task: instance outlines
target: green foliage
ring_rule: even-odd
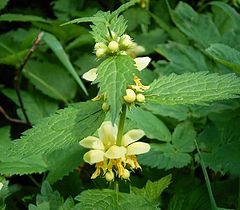
[[[146,136],[151,139],[157,139],[161,141],[167,142],[171,141],[171,134],[170,132],[164,123],[150,112],[145,111],[139,107],[140,108],[134,108],[129,112],[128,117],[136,123],[136,127],[140,128],[140,129],[144,130]],[[147,121],[150,123],[146,124],[146,122]]]
[[[208,48],[207,47],[206,52],[217,62],[225,65],[230,68],[234,71],[238,73],[240,73],[240,51],[223,44],[213,44]]]
[[[110,111],[112,114],[112,121],[114,122],[116,119],[121,109],[121,105],[123,101],[123,97],[126,93],[125,92],[127,85],[132,83],[133,73],[134,69],[135,69],[133,60],[128,56],[124,55],[120,55],[115,57],[111,57],[102,62],[98,67],[97,73],[98,75],[96,81],[93,82],[95,83],[99,83],[100,90],[100,94],[105,94],[106,92],[107,100],[107,101],[110,106]]]
[[[43,38],[43,39],[53,51],[58,58],[69,72],[73,77],[81,88],[85,93],[86,94],[88,94],[86,89],[84,85],[79,77],[71,63],[62,46],[58,40],[52,34],[48,33],[45,32]]]
[[[179,75],[172,74],[168,76],[163,76],[156,80],[150,85],[150,89],[146,92],[146,96],[150,102],[155,102],[155,103],[171,105],[176,104],[205,104],[216,100],[220,100],[239,97],[236,95],[239,94],[240,88],[239,90],[240,81],[235,75],[231,74],[222,75],[214,74],[208,74],[205,72],[199,72],[197,73],[187,73]]]
[[[11,21],[24,22],[47,22],[47,20],[46,20],[41,17],[30,15],[14,14],[4,14],[0,16],[0,21],[6,21],[13,22]]]
[[[0,0],[0,10],[4,9],[5,8],[9,1],[10,0]]]
[[[101,108],[101,102],[95,102],[90,101],[86,102],[73,105],[63,110],[58,111],[58,112],[50,117],[46,118],[40,121],[34,128],[30,129],[24,133],[20,140],[13,142],[11,146],[7,150],[3,151],[3,154],[10,158],[22,159],[31,156],[31,155],[44,154],[69,146],[89,135],[93,134],[100,126],[104,118],[104,114]]]

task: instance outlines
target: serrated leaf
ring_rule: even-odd
[[[0,16],[0,21],[6,21],[13,22],[11,21],[22,22],[47,22],[47,20],[46,20],[41,17],[30,15],[14,14],[10,14],[10,13],[8,14],[4,14]]]
[[[120,55],[115,57],[111,57],[103,61],[98,67],[97,74],[98,74],[97,79],[93,82],[98,84],[100,88],[100,94],[102,94],[106,93],[107,97],[107,101],[110,106],[110,111],[112,115],[112,121],[114,122],[116,119],[121,109],[121,105],[123,101],[123,97],[126,93],[125,90],[126,92],[127,85],[131,84],[131,80],[133,79],[134,62],[132,58],[128,56],[122,55]]]
[[[144,210],[152,210],[157,209],[156,207],[152,206],[145,200],[141,196],[119,192],[117,195],[115,191],[108,189],[105,189],[101,190],[90,190],[84,191],[79,195],[75,198],[77,200],[81,202],[75,206],[74,210],[80,209],[83,210],[91,210],[96,208],[96,206],[98,210],[110,210],[115,209],[113,210],[131,209],[135,210],[139,209]]]
[[[31,155],[30,157],[20,160],[11,158],[8,160],[0,161],[0,174],[5,175],[9,175],[11,176],[17,174],[19,175],[37,173],[41,173],[47,171],[47,165],[45,161],[43,160],[42,156],[38,155]]]
[[[239,175],[240,173],[240,157],[239,153],[240,147],[240,134],[238,130],[239,124],[239,118],[235,118],[225,122],[224,126],[218,128],[212,124],[208,125],[204,130],[198,137],[198,143],[201,150],[201,153],[205,163],[206,167],[210,167],[212,169],[216,172],[236,174]]]
[[[151,113],[142,109],[139,107],[134,107],[136,108],[132,108],[128,113],[128,117],[136,123],[137,127],[143,130],[148,138],[154,139],[158,139],[158,140],[167,142],[171,141],[171,134],[170,132],[164,123],[158,118]]]
[[[210,47],[206,49],[206,52],[217,62],[225,65],[230,68],[234,71],[238,73],[240,73],[240,51],[239,51],[224,44],[211,44]]]
[[[209,44],[215,43],[220,39],[220,35],[218,30],[216,26],[213,22],[210,16],[205,15],[201,14],[201,15],[194,11],[188,4],[181,2],[180,2],[176,8],[176,9],[172,11],[172,18],[174,22],[180,30],[190,38],[200,45],[201,48],[205,48],[209,46]]]
[[[204,55],[197,50],[190,46],[184,45],[178,43],[170,42],[171,43],[158,45],[156,49],[155,48],[156,52],[165,57],[169,62],[166,66],[165,68],[160,67],[158,71],[162,74],[162,73],[167,74],[173,73],[180,74],[189,72],[208,71],[209,71],[209,68],[205,60],[205,59]]]
[[[181,152],[191,152],[195,149],[194,140],[196,137],[196,132],[194,129],[192,122],[188,121],[185,121],[181,123],[177,125],[177,126],[174,130],[173,134],[172,135],[172,143],[174,144],[175,148],[179,150]]]
[[[10,147],[5,151],[0,151],[8,158],[15,158],[22,159],[28,157],[32,155],[45,154],[69,146],[94,133],[100,126],[104,119],[104,113],[101,107],[101,101],[96,102],[88,101],[86,102],[78,103],[62,110],[60,110],[55,114],[50,117],[42,119],[37,125],[23,133],[23,135],[20,140],[14,141]]]
[[[5,127],[0,127],[0,132],[1,136],[0,141],[0,147],[4,147],[4,146],[9,144],[11,140],[10,135],[10,128],[12,127],[8,126],[3,126]]]
[[[11,54],[4,57],[0,58],[0,63],[2,64],[11,65],[15,66],[17,64],[15,63],[20,63],[20,60],[24,58],[26,55],[28,51],[29,50],[22,50],[22,51],[14,53],[15,54]],[[1,42],[0,44],[1,46]]]
[[[83,158],[82,160],[83,155],[86,150],[77,143],[69,147],[59,150],[57,150],[47,155],[46,160],[48,167],[49,172],[46,178],[47,181],[51,184],[61,179],[65,176],[67,175],[80,165],[82,162],[83,164]]]
[[[62,67],[52,63],[43,62],[35,61],[29,61],[26,66],[24,72],[24,74],[36,87],[38,89],[46,95],[51,97],[55,99],[64,101],[66,103],[75,96],[76,92],[76,85],[74,81]]]
[[[170,185],[172,176],[170,175],[168,175],[164,177],[157,181],[153,182],[149,180],[147,182],[144,188],[140,189],[139,189],[135,187],[131,187],[131,189],[136,195],[140,195],[144,197],[146,199],[151,203],[155,203],[158,204],[159,202],[159,198],[164,190]]]
[[[45,96],[38,93],[31,94],[30,92],[22,91],[21,90],[21,95],[26,112],[31,122],[31,123],[35,124],[38,121],[44,117],[46,117],[57,110],[58,106],[56,102],[51,100],[50,99],[45,97]],[[20,107],[20,104],[15,90],[11,89],[3,89],[1,92],[13,101],[16,105]],[[23,120],[25,120],[23,113],[21,108],[18,108],[17,111],[18,116]]]
[[[165,144],[150,144],[151,148],[151,150],[147,153],[143,155],[139,155],[138,158],[139,162],[144,165],[148,166],[152,168],[165,169],[177,168],[181,168],[188,165],[191,161],[191,157],[189,154],[178,151],[176,149],[172,144],[168,143],[163,143]]]
[[[84,92],[87,96],[88,95],[87,91],[83,83],[79,77],[76,71],[70,61],[61,44],[54,35],[53,35],[49,33],[45,32],[43,36],[43,39],[47,44],[53,51],[60,61],[65,67],[73,77],[76,81],[80,87]]]
[[[228,99],[233,98],[237,98],[240,91],[240,80],[233,74],[217,75],[219,74],[207,74],[207,72],[199,72],[197,73],[187,73],[179,75],[172,74],[168,76],[163,76],[156,80],[150,84],[150,89],[145,92],[146,101],[169,105],[180,104],[200,104],[198,105],[209,103],[218,100]]]

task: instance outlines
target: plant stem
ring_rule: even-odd
[[[196,140],[195,138],[194,141],[199,155],[200,161],[200,162],[204,176],[208,192],[210,198],[211,206],[212,210],[218,210],[218,208],[215,201],[212,190],[210,182],[206,169],[205,164],[200,151]]]
[[[41,186],[30,174],[29,177],[34,184],[38,187],[40,188]]]
[[[117,146],[121,146],[122,144],[122,139],[124,127],[124,124],[126,116],[126,104],[123,104],[122,107],[122,112],[120,116],[120,119],[118,129],[117,139],[116,144]]]
[[[117,204],[119,200],[119,185],[118,181],[115,181],[114,184],[114,191],[115,189]]]
[[[240,177],[239,175],[238,184],[238,205],[237,210],[240,210]]]

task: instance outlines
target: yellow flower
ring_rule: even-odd
[[[127,132],[123,137],[121,146],[116,145],[117,131],[116,125],[113,126],[110,121],[105,121],[98,130],[98,137],[93,136],[89,136],[83,139],[79,142],[82,147],[92,149],[83,155],[84,161],[92,165],[96,163],[96,170],[93,174],[91,178],[93,179],[100,175],[102,171],[107,181],[115,179],[111,177],[114,175],[113,170],[116,175],[124,179],[128,179],[130,175],[128,177],[127,167],[131,169],[135,169],[140,168],[135,155],[146,153],[150,150],[150,145],[146,143],[142,142],[135,142],[144,136],[144,132],[140,129],[134,129]]]

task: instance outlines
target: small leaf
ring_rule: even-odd
[[[171,141],[171,134],[170,132],[164,123],[158,118],[151,113],[147,111],[145,111],[139,107],[134,107],[136,108],[132,108],[128,113],[128,117],[136,123],[137,127],[143,130],[148,138],[155,139],[157,139],[161,141],[165,141],[167,142]]]
[[[0,10],[4,9],[5,8],[9,1],[10,0],[0,0]]]
[[[198,104],[200,105],[219,100],[234,98],[238,98],[238,94],[240,93],[240,80],[233,74],[217,75],[219,74],[208,74],[205,72],[200,72],[196,73],[187,73],[179,75],[172,74],[168,76],[163,76],[156,80],[150,85],[150,89],[145,92],[146,101],[169,105],[180,104]]]
[[[206,49],[206,51],[215,61],[224,65],[225,65],[230,68],[234,71],[238,73],[240,73],[240,51],[223,44],[211,44],[210,47]]]
[[[103,61],[98,67],[97,74],[98,74],[97,79],[93,82],[98,84],[100,88],[100,94],[102,94],[106,93],[107,97],[107,101],[110,106],[110,111],[112,114],[112,121],[114,122],[118,116],[119,113],[121,109],[121,105],[123,101],[123,97],[126,93],[125,90],[126,92],[127,85],[131,84],[131,82],[133,78],[134,62],[132,58],[128,56],[124,55],[120,55],[115,57],[111,57]]]
[[[87,96],[88,95],[87,91],[84,85],[78,75],[76,71],[72,65],[68,57],[59,41],[57,40],[55,36],[49,33],[45,32],[43,38],[43,39],[47,44],[53,51],[58,58],[66,68],[73,77],[84,92]]]

